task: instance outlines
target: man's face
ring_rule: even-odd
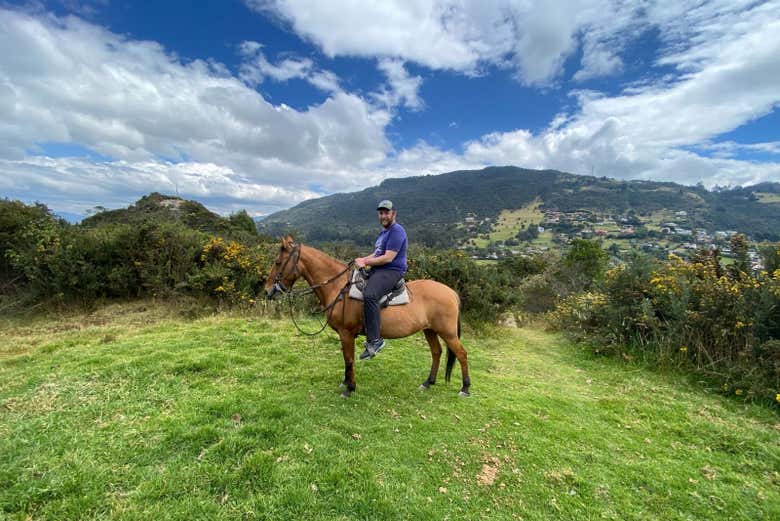
[[[380,224],[385,228],[392,224],[395,218],[396,213],[394,210],[380,209],[378,211],[378,216]]]

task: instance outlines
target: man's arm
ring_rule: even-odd
[[[386,242],[386,249],[384,254],[380,256],[371,255],[366,257],[355,259],[355,264],[360,268],[367,266],[380,266],[392,262],[400,250],[406,238],[405,233],[399,231],[397,227],[393,227],[388,231],[390,232]]]
[[[355,264],[360,268],[368,266],[378,266],[390,263],[394,260],[398,252],[393,250],[387,250],[384,254],[380,256],[369,256],[355,259]]]

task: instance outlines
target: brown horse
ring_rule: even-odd
[[[347,397],[356,389],[354,368],[355,354],[355,339],[363,330],[363,303],[347,296],[350,267],[314,248],[294,243],[292,237],[288,236],[282,239],[279,253],[269,274],[265,287],[267,298],[271,299],[283,292],[290,291],[298,277],[303,277],[316,294],[321,304],[326,310],[327,324],[338,333],[341,342],[345,366],[345,376],[342,386],[347,387],[341,395]],[[381,310],[381,336],[389,339],[405,337],[422,330],[430,347],[432,358],[430,374],[420,387],[426,389],[436,381],[442,350],[438,337],[443,339],[447,346],[447,358],[445,380],[449,381],[453,365],[456,359],[461,363],[462,380],[461,396],[468,396],[470,384],[466,352],[460,341],[460,301],[456,292],[444,284],[431,280],[415,280],[406,283],[412,300],[408,304],[386,307]]]

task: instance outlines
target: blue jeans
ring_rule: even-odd
[[[379,301],[381,297],[389,293],[393,287],[400,279],[404,274],[394,269],[376,269],[372,269],[363,293],[364,297],[364,324],[367,340],[372,341],[377,340],[380,336],[380,312]]]

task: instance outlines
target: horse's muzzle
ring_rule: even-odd
[[[275,300],[279,294],[285,292],[280,283],[276,282],[270,290],[266,290],[266,300]]]

